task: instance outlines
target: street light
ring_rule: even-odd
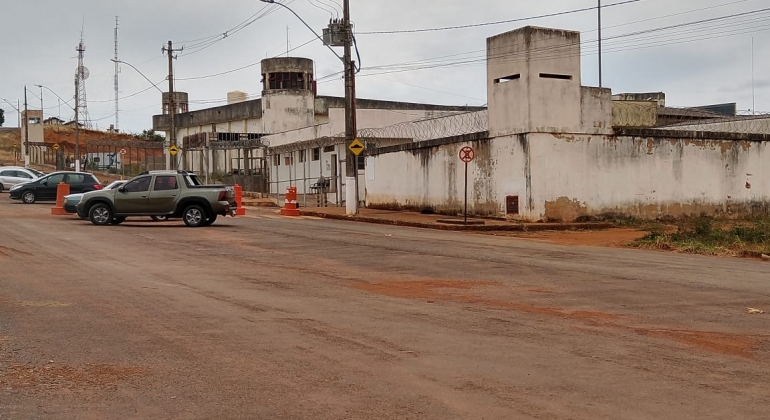
[[[154,83],[143,73],[137,68],[133,65],[127,62],[121,60],[115,59],[111,59],[109,60],[117,64],[124,64],[130,67],[142,76],[146,80],[157,90],[161,93],[161,98],[164,92],[156,85],[161,82]],[[173,123],[173,117],[172,115],[171,126],[171,130],[174,130]],[[171,138],[174,138],[175,133],[171,133]],[[167,159],[167,169],[169,169],[168,165],[169,161]],[[170,113],[174,111],[173,109],[170,109]]]
[[[54,91],[46,86],[42,85],[37,85],[42,89],[44,88],[53,94],[68,107],[75,113],[75,172],[81,172],[80,159],[79,131],[79,126],[77,106],[73,108],[60,96]]]
[[[355,139],[357,132],[356,124],[355,87],[355,68],[352,58],[352,47],[353,39],[352,28],[350,19],[349,0],[343,0],[343,17],[342,28],[344,35],[342,45],[344,49],[344,57],[339,57],[332,47],[323,40],[299,15],[286,5],[274,0],[259,0],[266,3],[280,5],[291,12],[331,51],[338,58],[343,61],[345,69],[345,105],[346,173],[346,215],[357,215],[359,202],[358,191],[358,158],[349,147]]]
[[[12,107],[17,112],[18,116],[18,120],[19,130],[21,130],[21,115],[22,111],[19,108],[21,107],[14,106],[11,102],[4,98],[0,98],[1,99],[6,103]],[[14,160],[15,162],[15,158],[14,156]],[[15,152],[14,155],[15,157]]]

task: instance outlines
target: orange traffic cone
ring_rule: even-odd
[[[57,185],[57,195],[56,204],[51,210],[51,214],[56,215],[67,215],[70,213],[67,213],[63,206],[64,204],[64,197],[70,193],[70,186],[62,182]]]

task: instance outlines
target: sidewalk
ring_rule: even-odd
[[[439,220],[450,220],[461,223],[463,218],[440,215],[429,215],[412,212],[366,209],[366,208],[359,209],[359,216],[346,216],[344,207],[325,207],[323,208],[310,208],[300,209],[302,215],[332,219],[401,226],[458,231],[517,231],[521,232],[565,230],[593,230],[608,229],[614,226],[610,223],[529,223],[484,219],[468,218],[469,225],[440,223]]]

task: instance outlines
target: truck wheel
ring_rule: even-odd
[[[212,214],[204,223],[204,226],[209,226],[213,224],[217,219],[218,216],[216,214]]]
[[[198,227],[203,226],[205,222],[207,217],[205,210],[201,207],[197,205],[190,205],[184,210],[183,215],[183,219],[186,225],[190,227]]]
[[[151,218],[152,220],[161,222],[162,221],[168,221],[169,219],[169,217],[164,215],[165,216],[151,216]]]
[[[4,190],[4,187],[2,183],[0,183],[0,192],[1,194]]]
[[[36,200],[36,194],[32,191],[27,191],[23,193],[22,198],[22,202],[25,204],[34,204]]]
[[[97,203],[90,209],[89,214],[89,218],[92,224],[99,226],[104,226],[108,225],[113,222],[113,218],[112,213],[110,207],[103,203]]]

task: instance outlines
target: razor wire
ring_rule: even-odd
[[[448,112],[378,128],[364,128],[357,131],[356,138],[364,142],[369,150],[388,144],[423,141],[451,137],[480,132],[488,131],[488,110],[467,112]],[[313,139],[277,146],[269,148],[272,154],[287,153],[310,148],[333,146],[344,143],[346,138],[345,133],[342,132],[332,136],[323,136]],[[271,139],[278,135],[264,137],[264,141],[269,144]]]

